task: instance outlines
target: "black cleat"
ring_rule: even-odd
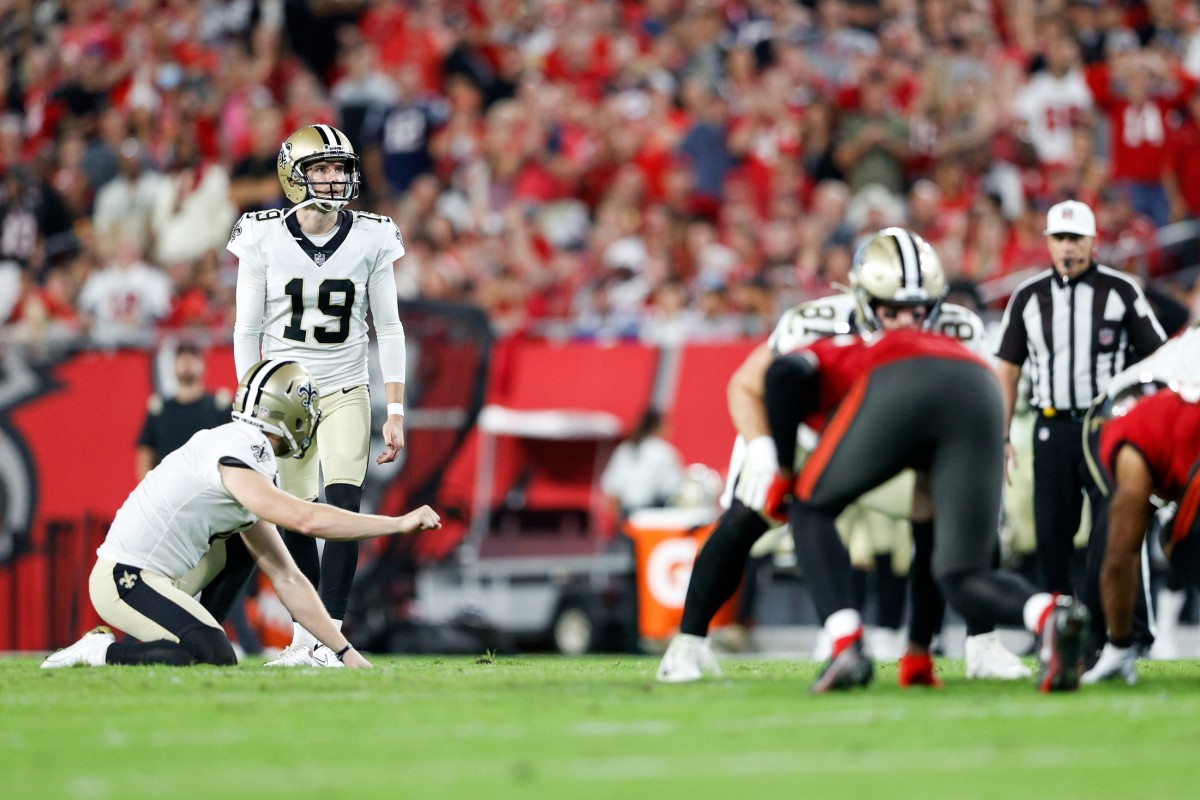
[[[873,680],[874,674],[873,663],[864,651],[862,641],[858,640],[846,648],[838,655],[828,660],[809,690],[813,695],[835,690],[846,690],[860,686],[865,687]]]
[[[1044,625],[1039,655],[1041,665],[1038,680],[1038,689],[1043,692],[1072,691],[1078,689],[1084,651],[1083,640],[1091,617],[1086,607],[1071,597],[1063,595],[1058,597]]]

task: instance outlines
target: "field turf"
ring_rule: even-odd
[[[724,661],[725,679],[670,687],[653,682],[656,659],[646,657],[375,657],[376,670],[264,670],[255,661],[232,669],[107,668],[40,671],[38,658],[0,658],[0,794],[8,798],[467,798],[479,800],[506,798],[878,798],[926,800],[984,798],[1196,798],[1200,779],[1200,663],[1141,662],[1139,684],[1090,687],[1069,695],[1039,695],[1030,683],[966,682],[960,661],[940,661],[945,688],[899,690],[892,665],[880,665],[875,685],[864,691],[815,697],[805,694],[818,665],[802,662]]]

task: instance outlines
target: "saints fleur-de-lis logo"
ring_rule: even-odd
[[[127,571],[123,572],[123,577],[119,579],[119,583],[127,590],[132,589],[136,582],[138,576]]]
[[[311,411],[312,404],[315,393],[313,386],[309,383],[303,383],[297,389],[297,393],[303,408],[307,411]]]

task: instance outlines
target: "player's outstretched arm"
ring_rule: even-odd
[[[330,540],[350,541],[400,533],[409,533],[441,527],[440,519],[432,507],[423,506],[400,517],[352,513],[324,503],[312,503],[300,500],[280,490],[263,474],[248,468],[222,465],[219,469],[223,483],[236,500],[261,519],[308,536]]]
[[[354,649],[329,616],[314,587],[299,570],[283,542],[278,530],[269,523],[261,520],[241,535],[257,565],[269,579],[276,594],[294,619],[340,657],[345,667],[366,668],[372,665]]]

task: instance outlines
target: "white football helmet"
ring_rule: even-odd
[[[233,419],[252,425],[270,434],[280,436],[288,446],[283,455],[300,459],[314,440],[315,432],[322,417],[316,383],[309,371],[298,362],[289,360],[262,360],[248,369],[239,384],[233,405],[232,414]]]
[[[361,184],[361,165],[352,145],[344,133],[330,125],[316,124],[298,129],[283,142],[277,158],[277,172],[285,196],[293,203],[300,205],[314,205],[323,212],[337,210],[358,197]],[[345,180],[340,182],[323,182],[316,185],[325,189],[321,194],[315,194],[307,176],[307,168],[318,161],[341,161],[345,166]]]
[[[922,326],[928,328],[933,324],[948,287],[940,259],[928,242],[918,235],[900,227],[891,227],[879,231],[860,246],[855,254],[850,273],[851,289],[856,301],[856,322],[862,331],[877,331],[882,327],[875,308],[879,304],[900,307],[924,306],[928,312]]]

